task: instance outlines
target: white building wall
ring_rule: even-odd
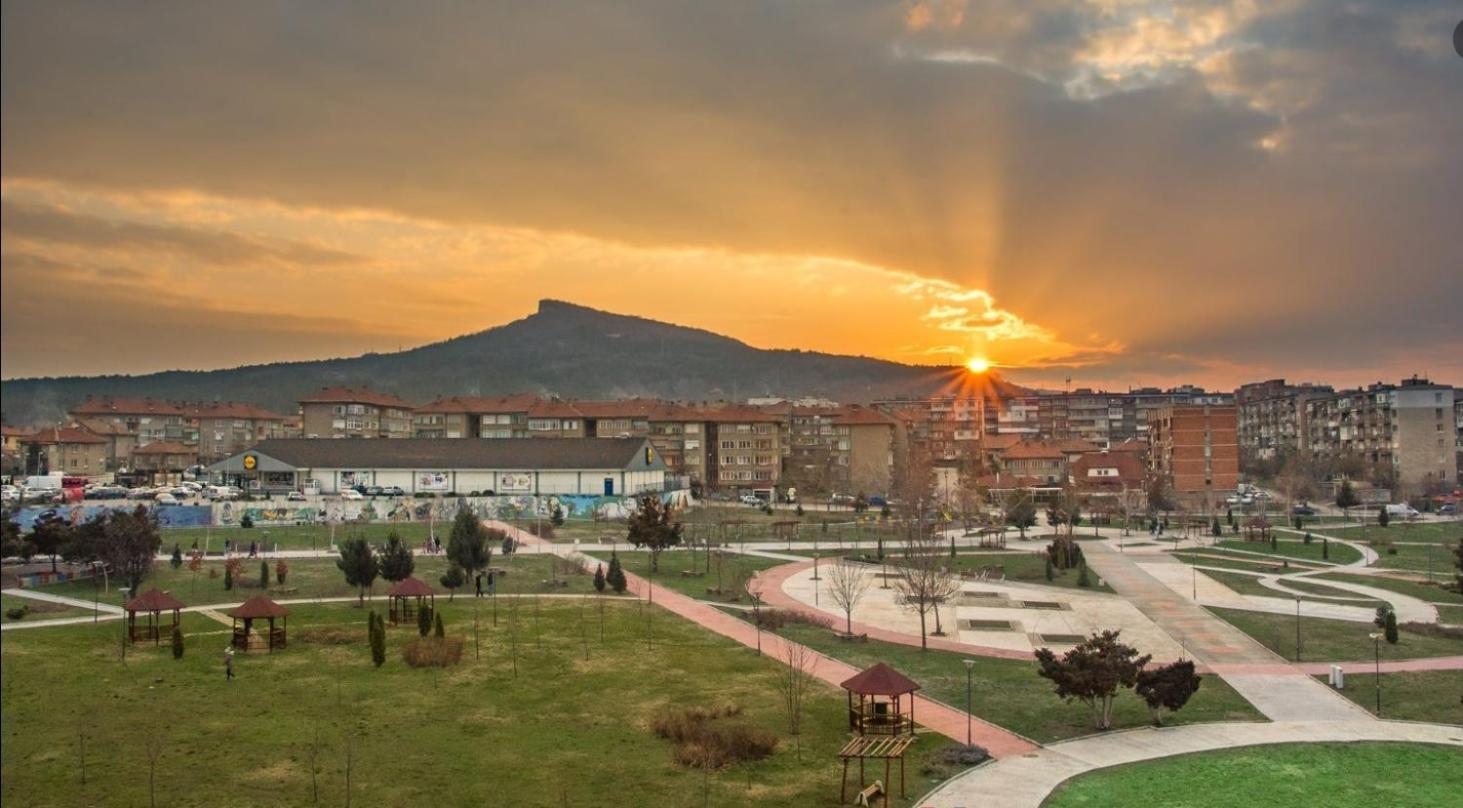
[[[496,484],[496,472],[479,470],[464,470],[456,472],[456,493],[467,494],[474,491],[480,492],[494,489]]]
[[[538,475],[538,486],[540,494],[575,494],[584,493],[579,490],[579,482],[580,476],[577,471],[570,471],[557,470],[553,471],[541,471]]]
[[[384,487],[397,486],[408,492],[413,491],[415,481],[413,470],[377,470],[375,474],[375,485]]]

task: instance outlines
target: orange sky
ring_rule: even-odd
[[[1111,385],[1198,383],[1222,387],[1275,374],[1348,385],[1417,372],[1463,382],[1461,251],[1447,202],[1463,177],[1463,97],[1446,4],[1210,3],[944,2],[708,6],[536,4],[531,12],[368,3],[265,14],[241,5],[111,8],[25,1],[4,6],[3,210],[3,375],[7,377],[211,367],[397,349],[524,317],[544,296],[709,329],[764,347],[796,347],[934,364],[984,356],[1020,381]]]

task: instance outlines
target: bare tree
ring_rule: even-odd
[[[163,748],[163,738],[160,729],[155,725],[151,725],[143,732],[143,746],[148,765],[148,777],[149,799],[151,808],[157,808],[155,786],[156,770]]]
[[[312,795],[312,800],[315,804],[319,803],[318,777],[321,770],[320,757],[323,747],[319,719],[315,718],[312,736],[310,743],[306,749],[306,758],[311,777]]]
[[[837,606],[845,612],[848,636],[853,636],[851,616],[853,610],[866,593],[873,579],[865,575],[861,566],[840,558],[827,575],[829,595]]]
[[[509,620],[509,640],[512,669],[514,678],[518,677],[518,617],[519,595],[514,595],[511,602]]]
[[[786,666],[777,680],[784,710],[789,722],[789,731],[795,741],[795,748],[800,761],[800,738],[804,699],[814,681],[814,674],[818,661],[818,656],[808,648],[800,644],[788,642],[783,644],[786,650]]]
[[[897,578],[894,585],[900,606],[919,615],[922,649],[927,650],[927,618],[933,611],[939,628],[938,606],[952,597],[959,589],[958,579],[942,564],[941,542],[936,533],[922,531],[907,543],[905,557],[896,568]]]

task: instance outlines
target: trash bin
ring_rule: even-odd
[[[1338,690],[1344,689],[1344,672],[1341,666],[1337,665],[1331,665],[1329,678],[1331,686]]]

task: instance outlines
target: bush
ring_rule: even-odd
[[[1387,617],[1392,611],[1390,606],[1384,606],[1376,607],[1373,623],[1375,627],[1380,629],[1385,627],[1387,621]]]
[[[751,613],[754,623],[759,625],[765,630],[776,631],[787,625],[807,625],[832,629],[832,620],[829,616],[809,614],[799,611],[769,608],[757,610]]]
[[[459,637],[444,638],[440,637],[423,637],[406,644],[403,648],[403,660],[412,668],[433,667],[449,667],[456,664],[461,660],[464,644],[463,638]]]
[[[1384,636],[1387,643],[1395,645],[1399,639],[1398,626],[1395,611],[1388,611],[1386,617],[1384,628]]]
[[[940,756],[941,762],[951,765],[972,766],[983,762],[991,757],[986,749],[978,745],[961,745],[947,747]]]
[[[693,768],[712,769],[747,761],[763,759],[771,755],[777,744],[777,737],[771,733],[740,722],[718,723],[721,719],[738,716],[741,712],[741,707],[732,703],[707,707],[689,707],[661,715],[652,721],[652,729],[656,735],[674,743],[673,760],[680,765]]]
[[[270,578],[270,572],[268,562],[261,560],[260,565],[260,583],[259,585],[261,589],[268,589]]]
[[[183,561],[180,545],[175,542],[170,563],[174,570],[181,568]]]
[[[224,584],[224,590],[232,590],[234,582],[233,573],[233,565],[230,563],[225,565]]]
[[[1079,564],[1077,581],[1076,582],[1078,587],[1087,588],[1091,586],[1091,582],[1089,577],[1088,568],[1084,561]]]
[[[433,633],[436,639],[443,639],[445,636],[444,626],[441,613],[434,611],[434,623]]]
[[[13,620],[20,620],[27,616],[29,612],[29,607],[25,605],[19,607],[10,609],[5,612],[7,618]]]
[[[240,528],[248,529],[253,527],[254,523],[251,516],[246,513],[240,520],[239,524]]]
[[[181,659],[184,654],[184,638],[180,627],[174,626],[172,633],[171,641],[172,643],[172,654],[174,659]]]
[[[602,594],[605,590],[607,585],[607,581],[604,570],[603,565],[597,565],[593,579],[593,584],[595,591]]]
[[[277,584],[283,586],[285,583],[289,568],[286,562],[282,558],[275,564],[275,575]]]
[[[374,666],[379,668],[385,662],[385,631],[384,622],[378,613],[373,610],[368,613],[368,639]]]
[[[342,625],[321,626],[307,627],[293,630],[290,635],[290,641],[294,643],[302,643],[320,645],[353,645],[361,642],[363,638],[358,627]]]
[[[425,637],[431,632],[433,620],[433,609],[430,605],[423,603],[418,612],[418,616],[417,625],[420,636]]]

